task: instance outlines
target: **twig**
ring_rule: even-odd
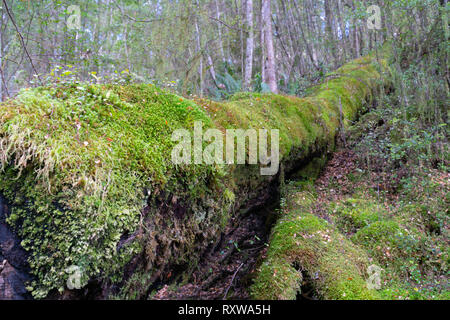
[[[42,81],[35,67],[32,59],[27,49],[22,35],[15,22],[14,18],[13,18],[8,6],[6,0],[3,0],[3,3],[5,7],[7,13],[9,17],[15,28],[18,35],[23,48],[29,60],[33,70],[37,77],[41,85],[42,85]]]
[[[241,28],[237,28],[228,24],[221,20],[211,16],[208,16],[208,18],[215,21],[220,23],[229,29],[237,31],[243,31],[247,32],[247,31]]]
[[[237,274],[244,264],[245,263],[241,263],[239,267],[237,269],[233,275],[229,285],[226,290],[224,295],[223,300],[226,300],[226,295],[227,297],[228,292],[232,285]]]
[[[20,58],[20,62],[18,63],[14,61],[15,62],[17,66],[15,70],[14,71],[10,73],[10,75],[8,79],[6,79],[6,82],[9,82],[10,80],[16,73],[19,69],[22,63],[24,57],[24,53],[22,53]],[[29,20],[27,33],[26,40],[26,46],[30,40],[29,35],[30,37],[30,28],[35,14],[33,10],[30,20],[29,18]],[[37,42],[39,41],[31,40]],[[12,61],[13,60],[7,59],[8,60]]]

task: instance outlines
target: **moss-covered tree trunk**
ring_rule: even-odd
[[[386,65],[382,59],[380,65],[372,55],[347,64],[328,76],[323,84],[310,89],[309,95],[304,98],[279,95],[242,93],[223,103],[201,100],[194,102],[146,84],[132,85],[95,85],[76,83],[21,91],[15,99],[0,105],[0,190],[12,209],[7,221],[23,240],[22,244],[29,254],[29,262],[34,280],[28,287],[35,298],[72,293],[74,270],[81,276],[75,287],[101,286],[103,297],[115,295],[130,299],[145,297],[154,282],[170,282],[176,277],[171,271],[187,272],[195,266],[206,247],[215,241],[232,216],[239,214],[239,209],[261,203],[273,187],[277,187],[278,176],[260,176],[260,165],[176,165],[170,161],[175,142],[170,138],[175,129],[185,128],[192,133],[195,121],[201,121],[204,127],[222,130],[232,128],[278,129],[280,138],[280,161],[287,171],[310,158],[312,154],[332,150],[341,115],[346,126],[371,98],[372,90],[381,84]]]

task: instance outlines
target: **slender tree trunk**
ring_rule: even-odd
[[[308,55],[311,61],[311,62],[316,70],[319,70],[319,65],[318,67],[317,61],[313,52],[313,48],[311,48],[309,43],[306,39],[306,35],[304,29],[302,25],[302,21],[298,21],[298,23],[296,24],[294,22],[294,17],[292,23],[293,24],[298,26],[301,32],[299,32],[301,36]],[[296,0],[293,1],[293,6],[295,7],[297,15],[298,15],[298,19],[301,20],[301,14],[299,9],[296,3]],[[307,19],[303,19],[306,20],[307,22]]]
[[[270,89],[273,93],[278,93],[275,65],[275,55],[273,43],[272,23],[271,18],[271,0],[262,0],[262,18],[264,34],[265,45],[267,54],[266,66],[265,77],[266,75],[265,81],[268,85]]]
[[[319,61],[318,56],[320,53],[320,45],[315,38],[322,39],[321,28],[316,28],[316,24],[313,18],[316,14],[311,1],[306,1],[304,19],[307,23],[306,24],[306,28],[308,36],[308,40],[313,42],[311,46],[312,50],[313,61],[316,61],[318,70],[321,70],[322,66],[319,66]],[[294,4],[296,1],[294,0]]]
[[[246,50],[245,64],[244,85],[244,90],[248,90],[250,87],[252,75],[253,57],[254,44],[253,33],[253,0],[247,0],[246,5],[246,25],[247,29]]]
[[[213,61],[210,55],[208,53],[207,59],[208,67],[212,78],[216,86],[217,86],[216,74],[214,66]]]
[[[200,96],[202,98],[204,89],[203,88],[203,59],[201,51],[201,37],[200,30],[198,22],[198,17],[196,17],[195,22],[196,42],[197,52],[200,56],[199,66],[198,68],[200,87],[199,92]]]
[[[352,16],[351,19],[351,27],[349,31],[350,35],[350,39],[353,55],[352,59],[353,58],[359,57],[359,52],[358,31],[358,22],[356,18]],[[357,9],[356,8],[353,0],[350,2],[351,8],[353,12]]]
[[[239,22],[240,30],[239,34],[240,38],[240,50],[241,56],[239,61],[241,62],[241,75],[243,75],[245,71],[243,70],[245,69],[244,64],[245,63],[244,58],[244,34],[242,22],[245,9],[245,7],[244,9],[245,4],[243,0],[240,7],[239,7],[236,0],[236,6],[238,9]]]
[[[219,22],[221,18],[221,14],[219,5],[218,0],[215,0],[216,14],[217,24],[219,51],[221,55],[222,61],[225,62],[226,60],[223,46],[222,31],[222,26],[220,22]]]
[[[265,40],[264,25],[262,17],[262,12],[263,8],[262,6],[263,4],[261,0],[261,6],[260,25],[260,37],[261,57],[261,81],[263,82],[265,81],[266,73],[266,49]]]
[[[333,61],[333,67],[336,66],[337,60],[338,60],[336,50],[333,28],[332,14],[330,5],[329,0],[325,0],[324,2],[324,6],[326,25],[326,30],[328,46],[331,50],[331,54]]]
[[[343,17],[343,11],[342,0],[338,0],[337,3],[338,12],[339,28],[341,32],[341,42],[343,54],[343,60],[346,61],[347,59],[347,47],[348,45],[346,33],[346,28],[345,23]]]
[[[101,25],[102,19],[101,13],[103,12],[103,7],[102,0],[98,0],[98,4],[99,8],[97,10],[97,15],[98,23],[95,24],[94,35],[93,52],[93,56],[96,58],[92,60],[94,64],[92,68],[98,75],[99,71],[99,65],[98,61],[99,51],[102,44],[100,40]]]
[[[358,25],[355,25],[354,28],[353,32],[354,34],[353,39],[354,41],[355,57],[360,57],[360,44],[359,33],[359,29]]]

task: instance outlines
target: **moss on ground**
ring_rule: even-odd
[[[364,250],[374,263],[382,268],[382,287],[379,293],[384,299],[443,299],[448,292],[448,284],[441,274],[446,274],[448,266],[448,247],[445,240],[446,235],[436,235],[427,225],[420,212],[421,200],[414,203],[405,204],[401,203],[396,207],[389,206],[371,198],[360,199],[357,194],[341,203],[332,203],[330,207],[334,221],[344,233],[351,229],[353,233],[348,235],[351,241]],[[341,224],[343,218],[346,223]]]
[[[335,223],[341,230],[347,234],[349,233],[356,232],[358,229],[369,225],[380,220],[385,213],[382,206],[381,206],[376,202],[365,199],[355,198],[349,198],[340,203],[333,203],[330,209]]]
[[[0,104],[0,191],[13,206],[9,221],[23,239],[23,247],[31,253],[29,261],[35,280],[28,288],[36,298],[46,297],[51,290],[63,292],[70,274],[70,266],[78,266],[82,272],[82,285],[93,279],[107,283],[117,283],[123,288],[122,297],[143,297],[148,285],[157,279],[170,277],[167,267],[172,264],[188,267],[195,265],[201,251],[221,230],[229,218],[233,208],[247,201],[251,193],[265,187],[274,178],[264,178],[256,174],[259,166],[240,166],[174,165],[170,160],[174,143],[171,139],[172,132],[180,127],[192,131],[194,120],[202,121],[204,127],[280,129],[280,156],[282,161],[305,160],[313,150],[333,148],[335,135],[340,126],[340,117],[346,126],[370,97],[372,89],[378,85],[386,62],[375,64],[373,55],[353,61],[344,66],[326,82],[314,88],[312,95],[303,99],[271,94],[241,94],[224,103],[201,100],[194,102],[146,84],[120,86],[77,83],[22,90],[15,99]],[[330,296],[340,294],[340,287],[348,284],[337,283]],[[152,275],[143,277],[131,277],[129,273]]]
[[[274,228],[266,256],[258,271],[252,290],[253,297],[259,299],[296,299],[304,288],[313,289],[317,298],[334,299],[448,299],[448,268],[449,258],[448,235],[448,182],[440,180],[435,184],[428,174],[421,184],[429,186],[418,194],[411,190],[399,196],[394,203],[390,203],[387,199],[376,194],[372,196],[366,183],[370,178],[362,171],[349,182],[354,186],[353,191],[339,200],[318,199],[337,186],[332,185],[318,193],[311,181],[292,183],[286,194],[286,206],[283,210],[282,216]],[[374,265],[380,268],[380,287],[376,290],[367,290],[367,284],[372,272],[368,267]],[[344,194],[349,191],[346,186]]]
[[[369,259],[365,253],[342,235],[333,225],[311,213],[316,199],[310,192],[291,187],[287,192],[286,206],[282,212],[282,216],[274,228],[266,258],[258,271],[258,275],[252,288],[252,296],[256,299],[295,299],[302,290],[302,285],[307,284],[313,288],[316,294],[316,298],[331,299],[377,299],[380,295],[374,290],[369,290],[366,285],[366,270],[369,265]]]

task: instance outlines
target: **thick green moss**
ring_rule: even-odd
[[[312,210],[313,195],[305,192],[293,195],[288,193],[294,199],[274,228],[267,257],[261,266],[252,289],[253,297],[257,299],[294,299],[301,289],[302,271],[310,278],[315,278],[312,282],[318,294],[327,299],[377,299],[381,296],[375,291],[367,289],[365,280],[369,259],[363,250],[346,239],[326,221],[309,214]],[[325,83],[310,90],[310,96],[302,99],[304,107],[310,108],[312,114],[318,114],[321,118],[316,120],[323,129],[317,137],[319,141],[325,137],[332,140],[340,126],[347,127],[356,114],[363,106],[365,101],[370,100],[372,92],[381,76],[375,69],[367,68],[373,58],[369,56],[357,60],[340,68],[337,72],[329,75],[330,80]],[[378,220],[378,213],[374,214],[371,210],[364,213],[350,211],[342,213],[341,222],[349,219],[351,223],[361,227]],[[386,67],[385,62],[381,61],[381,69]],[[308,170],[304,171],[298,174],[302,177]],[[313,133],[309,131],[309,137],[314,137]]]
[[[221,166],[193,165],[175,166],[170,160],[172,148],[171,134],[177,127],[192,130],[194,121],[203,121],[204,127],[231,128],[256,128],[279,129],[281,160],[285,162],[308,159],[311,151],[333,147],[335,133],[339,125],[341,108],[344,125],[352,119],[370,96],[370,88],[376,86],[382,67],[372,63],[373,56],[356,60],[338,70],[341,77],[332,79],[314,89],[314,95],[304,99],[278,95],[246,94],[234,97],[230,102],[218,103],[204,100],[193,102],[146,84],[121,86],[117,85],[94,85],[77,83],[21,91],[15,99],[0,105],[0,159],[1,163],[0,190],[14,206],[9,219],[23,239],[23,245],[30,253],[30,264],[36,280],[29,288],[35,297],[45,297],[51,289],[64,290],[69,274],[66,269],[74,264],[82,270],[82,285],[92,278],[119,282],[125,280],[124,265],[138,264],[136,271],[150,275],[142,288],[158,277],[164,277],[170,264],[194,266],[201,251],[226,223],[234,209],[275,179],[258,175],[258,166]],[[145,257],[140,263],[134,259],[139,252]],[[136,290],[132,293],[123,293],[127,297],[132,297]],[[131,283],[123,288],[134,287]]]
[[[360,249],[355,246],[326,221],[311,214],[312,207],[316,199],[308,192],[298,192],[294,189],[290,189],[287,194],[287,205],[283,211],[283,215],[274,228],[266,259],[261,266],[252,289],[252,294],[255,299],[294,299],[301,290],[302,280],[310,281],[317,294],[326,299],[374,299],[379,298],[377,292],[367,288],[365,277],[369,261],[367,255]]]
[[[430,224],[430,214],[424,214],[423,205],[420,199],[408,204],[399,201],[395,207],[387,206],[382,202],[377,203],[376,199],[367,198],[361,199],[362,195],[355,194],[350,198],[335,204],[331,204],[330,214],[338,227],[348,233],[355,233],[349,238],[353,243],[363,249],[371,259],[373,263],[381,267],[382,288],[379,292],[383,299],[445,299],[447,292],[447,280],[437,275],[447,273],[448,263],[448,246],[446,242],[437,238],[434,232],[433,224]]]
[[[351,233],[380,220],[385,213],[383,208],[377,202],[369,200],[364,200],[357,198],[349,198],[342,202],[335,204],[329,209],[334,219],[335,224],[345,233]]]
[[[69,276],[65,271],[68,266],[75,265],[83,269],[83,284],[93,275],[101,273],[110,276],[120,271],[121,266],[142,247],[134,242],[119,252],[117,259],[124,263],[116,264],[116,248],[122,235],[135,233],[142,221],[141,211],[146,205],[147,196],[159,197],[162,191],[168,194],[173,193],[188,203],[197,201],[208,194],[212,201],[219,198],[212,193],[224,188],[220,180],[223,175],[220,168],[194,165],[175,168],[169,160],[172,147],[171,134],[175,128],[192,128],[194,120],[202,120],[207,128],[212,122],[197,105],[178,96],[164,92],[150,85],[114,86],[98,86],[77,84],[69,87],[43,88],[22,91],[15,100],[2,105],[0,115],[2,125],[0,133],[2,149],[2,166],[5,172],[0,176],[1,182],[0,189],[14,205],[10,221],[21,222],[18,230],[22,238],[24,247],[31,252],[30,265],[38,280],[31,288],[36,297],[44,297],[51,288],[63,289],[65,279]],[[205,220],[220,220],[220,209],[215,216]]]

